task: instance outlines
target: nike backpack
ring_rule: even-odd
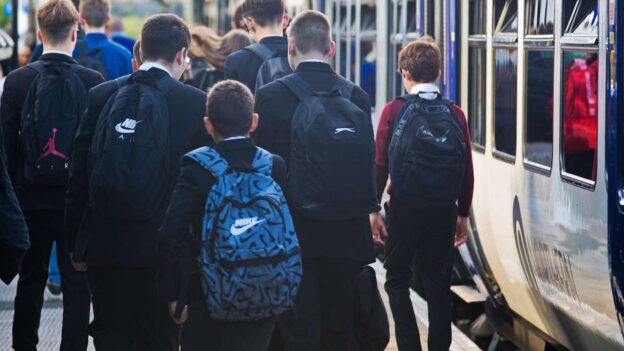
[[[75,71],[69,63],[60,62],[39,61],[27,67],[37,71],[37,75],[31,84],[26,96],[21,115],[21,147],[24,160],[23,179],[26,183],[49,187],[66,186],[68,178],[73,142],[80,120],[85,109],[87,96],[85,87]]]
[[[220,320],[242,321],[262,319],[278,315],[292,308],[302,276],[302,263],[297,237],[285,198],[278,184],[271,178],[272,155],[259,148],[251,165],[230,165],[213,148],[203,147],[186,155],[206,169],[217,180],[207,198],[202,230],[200,255],[201,285],[211,317]]]
[[[87,44],[84,40],[78,40],[76,44],[78,51],[78,55],[76,61],[81,65],[87,68],[92,69],[101,73],[105,80],[108,80],[108,72],[106,67],[101,59],[102,55],[102,51],[99,47],[89,51]]]
[[[291,153],[289,159],[289,172],[287,184],[290,205],[298,212],[316,220],[341,220],[364,216],[378,210],[375,177],[375,145],[371,117],[350,101],[354,85],[339,76],[330,92],[317,92],[297,75],[293,75],[277,80],[299,98],[299,103],[293,115],[290,131]]]
[[[260,87],[286,76],[293,72],[288,61],[287,51],[283,50],[278,50],[274,52],[262,44],[258,43],[247,47],[243,49],[248,50],[258,57],[259,57],[262,62],[257,75],[255,89],[256,92]]]
[[[169,159],[170,143],[168,106],[164,96],[181,83],[171,79],[164,79],[156,82],[151,74],[145,71],[137,71],[122,84],[119,79],[115,80],[119,87],[108,100],[101,111],[94,134],[93,140],[89,155],[89,179],[90,204],[94,210],[106,217],[121,220],[138,222],[150,219],[161,209],[168,196],[172,176]]]
[[[462,185],[465,168],[466,154],[465,142],[463,132],[450,101],[444,99],[438,94],[437,98],[432,100],[422,98],[417,95],[408,95],[402,98],[406,101],[399,113],[395,125],[389,148],[389,169],[391,181],[391,195],[402,202],[417,206],[442,206],[455,203],[458,197]]]

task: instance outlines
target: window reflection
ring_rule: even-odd
[[[471,47],[469,50],[469,78],[469,87],[468,91],[469,99],[468,115],[471,140],[474,144],[481,146],[485,146],[485,111],[486,65],[486,52],[484,47]]]
[[[516,48],[495,48],[494,97],[495,127],[494,141],[496,150],[515,157],[516,145],[516,109],[517,87],[517,62],[518,54]]]
[[[526,98],[525,104],[526,126],[525,136],[526,140],[526,160],[550,167],[552,162],[553,112],[553,88],[554,66],[553,51],[528,51],[527,57]]]
[[[470,27],[469,32],[471,34],[486,34],[486,4],[484,0],[471,0],[469,7],[470,11],[469,26]]]
[[[527,34],[534,35],[538,35],[553,34],[554,24],[554,10],[555,0],[535,0],[527,2],[526,24],[527,26]]]
[[[566,20],[565,33],[570,34],[585,34],[583,35],[592,34],[597,35],[598,31],[598,5],[597,0],[564,0],[563,5],[564,17]]]
[[[496,22],[495,32],[513,33],[517,31],[518,27],[518,11],[517,0],[496,0],[495,3]]]
[[[596,53],[568,51],[564,53],[564,83],[563,94],[563,132],[564,168],[566,172],[586,179],[595,180],[596,176],[597,115],[597,88],[598,58]]]

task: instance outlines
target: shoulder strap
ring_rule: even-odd
[[[342,78],[343,77],[338,76],[333,88],[331,89],[334,91],[339,91],[341,96],[346,99],[350,100],[355,86],[354,84],[347,80]]]
[[[258,148],[256,154],[252,163],[252,167],[256,169],[257,172],[269,177],[271,176],[273,163],[273,158],[272,154],[262,148]]]
[[[216,178],[218,178],[225,174],[228,168],[228,164],[215,149],[208,147],[202,147],[186,154],[186,157],[188,157],[199,164],[205,169],[212,175]]]
[[[310,96],[315,94],[316,92],[309,84],[295,73],[284,77],[277,80],[277,81],[285,86],[301,101]]]
[[[251,52],[259,58],[263,62],[272,56],[273,56],[273,51],[264,45],[260,43],[256,43],[256,44],[251,45],[244,48],[244,50],[247,50]]]

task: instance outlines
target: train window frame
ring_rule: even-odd
[[[492,94],[487,107],[493,110],[491,122],[491,131],[490,138],[492,145],[492,157],[501,161],[515,165],[517,157],[519,151],[517,146],[518,140],[517,136],[518,128],[518,111],[517,113],[518,105],[516,100],[515,123],[515,138],[514,153],[513,155],[497,149],[496,144],[496,111],[495,107],[496,101],[495,94]],[[515,49],[519,57],[521,53],[517,45],[512,43],[513,44],[501,44],[493,45],[492,50],[493,59],[495,60],[496,54],[496,50],[503,49]],[[492,90],[494,93],[496,90],[495,67],[494,67],[491,78]],[[518,92],[518,71],[519,67],[516,67],[516,96]]]
[[[594,191],[597,183],[597,179],[589,179],[583,177],[566,171],[565,166],[565,149],[564,145],[565,141],[563,124],[565,119],[565,100],[565,66],[563,63],[565,60],[565,53],[570,51],[579,52],[594,53],[599,54],[599,49],[598,45],[571,45],[562,45],[558,53],[561,61],[560,74],[559,88],[561,92],[560,97],[560,104],[561,108],[557,111],[559,116],[559,134],[560,140],[559,144],[560,176],[562,181],[588,191]],[[598,130],[598,126],[600,115],[600,110],[597,111],[596,129]],[[596,148],[595,153],[598,154],[600,143],[596,139]],[[598,98],[600,88],[597,81],[596,88]],[[600,56],[598,56],[597,60],[600,60]],[[596,169],[596,178],[598,175]]]
[[[504,1],[503,9],[502,9],[500,14],[498,14],[498,18],[494,18],[493,25],[494,26],[493,30],[492,43],[513,44],[517,43],[518,39],[518,27],[515,32],[506,32],[502,31],[505,24],[505,20],[507,19],[507,12],[509,8],[513,3],[515,1],[516,6],[515,13],[516,19],[519,25],[519,1],[515,0],[498,0],[499,1]],[[493,5],[494,7],[494,16],[497,16],[496,11],[497,1],[495,0]]]
[[[562,18],[562,31],[560,41],[562,45],[598,45],[599,29],[597,29],[596,34],[586,34],[570,33],[571,25],[574,21],[566,18]],[[565,17],[565,8],[566,4],[562,1],[560,5],[562,8],[562,16]],[[580,5],[584,0],[576,0],[574,7],[578,9]],[[599,25],[600,11],[600,7],[598,7],[598,18],[597,20]],[[576,16],[579,13],[573,10],[570,15]],[[591,1],[596,1],[597,6],[599,6],[600,0],[588,0]],[[572,0],[566,0],[571,2]]]
[[[555,7],[556,9],[556,1],[552,0],[553,12],[553,24],[552,33],[540,34],[534,34],[530,33],[531,29],[531,24],[526,17],[532,13],[533,7],[538,0],[530,0],[525,3],[525,28],[523,29],[525,41],[530,40],[532,45],[549,46],[554,46],[554,36],[555,30],[554,26],[556,14]]]
[[[487,79],[487,47],[485,38],[469,38],[469,43],[468,54],[470,60],[471,49],[477,49],[485,54],[484,67],[481,68],[485,77],[484,81],[483,81],[485,93],[483,97],[483,115],[477,117],[481,119],[481,125],[482,131],[480,132],[482,139],[481,143],[472,140],[473,131],[471,128],[471,119],[476,117],[471,115],[471,103],[472,101],[470,92],[468,95],[468,105],[466,111],[468,115],[468,126],[470,130],[472,149],[481,153],[485,153],[485,146],[488,138],[487,129],[487,114],[486,112],[488,108]],[[470,74],[467,78],[469,87],[470,87]]]

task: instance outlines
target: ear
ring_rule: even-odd
[[[40,30],[38,28],[37,33],[37,37],[39,41],[43,43],[44,42],[42,34]]]
[[[245,25],[250,33],[254,33],[255,31],[255,22],[250,18],[246,17],[242,20],[244,21]]]
[[[252,123],[249,132],[249,134],[253,133],[257,128],[259,121],[259,115],[256,113],[255,112],[252,116]]]
[[[178,65],[183,65],[185,60],[185,52],[186,48],[181,48],[176,55],[175,59],[175,63],[180,64]]]
[[[72,29],[71,35],[71,39],[72,43],[76,42],[77,40],[78,28],[76,27]]]
[[[137,62],[135,58],[133,58],[131,59],[132,67],[133,72],[136,72],[138,70],[138,66]]]
[[[336,49],[335,48],[335,43],[333,40],[330,42],[330,46],[329,51],[327,55],[327,58],[330,59],[334,57]]]
[[[436,79],[437,82],[440,78],[442,73],[441,69],[438,73],[438,75]]]
[[[109,17],[108,15],[105,22],[105,26],[106,26],[110,23],[111,19],[110,15]]]
[[[413,79],[410,72],[406,70],[401,70],[401,74],[404,80],[407,81],[413,81]]]
[[[205,117],[204,118],[204,125],[208,134],[214,138],[214,136],[215,130],[213,125],[207,116]]]
[[[79,19],[79,23],[82,28],[84,29],[85,25],[86,25],[86,21],[82,15],[80,15]]]
[[[294,38],[288,38],[288,54],[291,56],[295,56],[296,52],[296,44]]]
[[[286,13],[284,13],[282,23],[282,29],[285,30],[288,26],[290,22],[290,18],[288,14]]]

